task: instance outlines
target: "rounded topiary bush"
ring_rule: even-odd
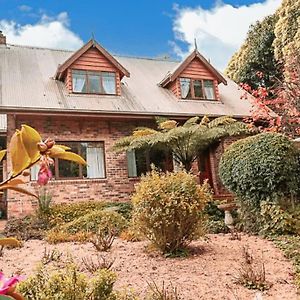
[[[164,253],[174,253],[184,247],[193,239],[199,236],[203,229],[205,224],[202,213],[206,203],[210,200],[211,196],[210,190],[208,184],[200,185],[197,184],[194,176],[183,171],[174,173],[161,173],[153,171],[146,176],[142,177],[141,181],[138,185],[132,199],[134,208],[133,211],[133,220],[139,231],[159,249]]]
[[[262,133],[238,141],[229,146],[224,153],[220,161],[219,170],[220,177],[226,188],[242,199],[247,200],[254,205],[259,206],[261,201],[270,201],[275,202],[281,199],[287,195],[297,194],[298,190],[299,165],[298,162],[298,152],[293,143],[286,137],[280,134],[274,133]]]

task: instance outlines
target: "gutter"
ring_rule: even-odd
[[[22,107],[21,111],[19,107],[7,107],[0,106],[0,113],[12,114],[21,115],[29,115],[27,114],[54,116],[74,116],[83,117],[87,116],[94,117],[104,117],[121,118],[151,119],[154,117],[159,116],[163,117],[184,118],[198,116],[203,116],[206,114],[186,113],[157,112],[152,112],[138,111],[130,112],[122,111],[118,112],[114,111],[106,111],[76,110],[68,109],[42,108]],[[250,116],[246,115],[228,115],[237,119],[242,119]],[[209,114],[208,117],[219,117],[225,115],[215,114]]]

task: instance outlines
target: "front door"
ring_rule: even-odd
[[[212,188],[213,186],[212,177],[210,159],[209,150],[208,150],[201,152],[198,157],[198,161],[199,179],[200,183],[203,183],[206,179]]]

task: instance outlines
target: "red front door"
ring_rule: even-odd
[[[213,187],[212,177],[210,159],[209,150],[202,152],[199,154],[198,161],[199,179],[200,183],[202,183],[207,179],[211,187]]]

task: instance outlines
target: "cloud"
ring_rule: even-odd
[[[178,41],[183,42],[188,44],[189,52],[194,48],[194,39],[196,38],[199,51],[207,58],[209,58],[216,67],[222,70],[226,67],[227,63],[235,51],[240,47],[244,40],[250,25],[254,23],[258,20],[262,20],[266,16],[272,14],[279,6],[282,0],[264,0],[263,2],[235,7],[229,4],[226,4],[221,1],[217,1],[214,6],[208,10],[201,7],[192,8],[175,6],[176,16],[173,25],[173,30],[176,42],[172,44],[174,52],[181,57],[188,54],[178,46]]]
[[[17,7],[19,8],[18,9],[23,12],[30,12],[32,9],[33,8],[27,5],[21,5]]]
[[[70,30],[70,24],[67,12],[63,12],[54,17],[50,17],[45,14],[43,14],[38,22],[34,24],[29,24],[21,25],[11,20],[0,20],[0,29],[7,37],[7,42],[11,44],[26,45],[41,47],[75,50],[82,46],[83,42],[80,37]]]

